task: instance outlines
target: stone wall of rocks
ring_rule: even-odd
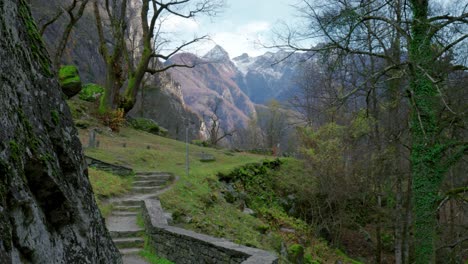
[[[93,157],[86,156],[86,161],[88,166],[91,167],[101,170],[102,170],[118,175],[123,176],[127,176],[133,174],[133,172],[132,168],[120,165],[111,164],[103,161],[92,158]]]
[[[274,264],[278,263],[278,257],[272,253],[262,250],[239,245],[226,240],[196,233],[195,232],[168,225],[161,205],[158,200],[145,200],[143,207],[143,215],[145,219],[146,231],[149,238],[149,242],[154,249],[158,256],[163,257],[177,264],[219,263],[234,264],[240,263],[247,264]]]

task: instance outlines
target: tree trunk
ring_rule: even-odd
[[[134,72],[131,72],[128,81],[124,94],[122,98],[119,103],[121,108],[123,108],[125,113],[128,113],[134,106],[136,101],[136,97],[140,88],[141,88],[143,80],[151,58],[152,51],[151,46],[151,42],[144,40],[144,50],[140,59],[140,61],[136,68]]]
[[[73,4],[66,10],[69,16],[70,21],[67,24],[59,42],[58,46],[56,47],[55,54],[53,60],[54,65],[56,69],[59,69],[61,60],[62,57],[69,39],[69,37],[71,33],[73,28],[82,16],[84,12],[84,10],[88,2],[88,0],[82,2],[76,15],[73,12],[76,6],[77,0],[74,0]]]
[[[413,246],[411,233],[413,220],[412,213],[412,175],[409,174],[407,178],[407,192],[405,205],[404,209],[405,209],[403,224],[403,240],[402,238],[403,246],[403,253],[402,257],[403,259],[403,263],[408,264],[411,258],[410,253],[411,246]]]
[[[418,0],[411,0],[413,14],[414,18],[411,29],[412,35],[409,45],[409,55],[411,62],[410,68],[411,76],[410,82],[412,110],[410,124],[410,128],[412,143],[411,158],[413,182],[414,218],[415,252],[415,263],[419,264],[435,263],[435,245],[436,235],[435,231],[437,223],[436,218],[436,203],[438,199],[438,191],[443,178],[443,173],[438,164],[442,158],[440,149],[442,146],[436,142],[438,135],[438,126],[436,112],[437,92],[436,88],[427,75],[431,73],[430,69],[433,63],[431,41],[428,37],[430,30],[430,25],[427,18],[428,14],[428,1]]]

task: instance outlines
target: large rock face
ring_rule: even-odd
[[[167,73],[163,72],[150,78],[150,85],[145,86],[138,95],[136,103],[134,107],[129,114],[134,117],[142,117],[151,119],[157,122],[158,124],[167,129],[170,137],[179,140],[185,140],[186,134],[185,128],[188,124],[189,130],[189,140],[207,138],[205,125],[197,114],[188,109],[182,96],[182,92],[179,84],[173,81],[171,76]]]
[[[302,63],[308,60],[311,56],[305,53],[296,53],[291,55],[284,52],[268,52],[263,55],[255,57],[251,57],[246,53],[232,60],[243,76],[237,80],[241,83],[240,87],[249,97],[254,103],[263,104],[273,99],[285,101],[291,98],[298,86],[296,80],[298,76],[297,70]]]
[[[122,263],[120,256],[111,240],[95,202],[92,190],[87,175],[87,171],[80,144],[67,106],[63,99],[57,80],[51,77],[50,62],[31,16],[25,0],[0,0],[0,163],[0,263]]]
[[[219,46],[217,46],[201,58],[189,53],[183,53],[177,54],[171,58],[168,64],[196,64],[195,68],[173,68],[169,71],[173,77],[181,86],[185,102],[194,111],[202,117],[210,128],[210,118],[213,114],[214,107],[216,100],[221,100],[217,114],[221,121],[222,130],[231,131],[241,127],[245,127],[250,117],[256,115],[254,105],[245,93],[241,89],[237,81],[240,76],[240,73],[230,59],[227,53]]]

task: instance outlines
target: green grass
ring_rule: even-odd
[[[159,257],[146,249],[143,250],[139,252],[140,257],[141,256],[152,264],[172,264],[174,263],[164,258]]]
[[[143,216],[141,212],[139,212],[136,217],[137,218],[136,222],[137,226],[141,228],[145,228],[145,225]]]
[[[167,171],[179,176],[179,181],[167,192],[160,197],[164,208],[168,208],[174,215],[175,220],[185,217],[191,218],[190,223],[181,224],[183,227],[215,236],[227,238],[235,242],[258,247],[264,247],[267,236],[258,231],[265,227],[263,222],[253,216],[243,214],[235,205],[227,203],[219,192],[220,188],[216,173],[221,172],[229,172],[235,168],[249,163],[263,161],[267,156],[244,153],[234,153],[223,150],[190,145],[190,173],[188,177],[185,173],[185,143],[129,128],[122,128],[118,135],[99,134],[100,147],[96,149],[86,149],[86,154],[92,157],[112,163],[130,166],[136,171]],[[213,162],[207,163],[199,161],[202,152],[212,155],[217,159]],[[80,135],[84,145],[87,145],[87,135],[85,130],[81,130]]]
[[[132,177],[123,177],[112,174],[107,172],[94,169],[95,168],[88,168],[89,177],[96,199],[99,208],[103,217],[107,217],[111,213],[112,209],[112,205],[104,202],[105,198],[121,195],[127,193],[131,189]]]
[[[131,189],[132,177],[123,177],[119,176],[103,171],[95,169],[90,167],[88,168],[89,176],[94,191],[96,195],[102,198],[106,198],[109,197],[123,194],[127,192]]]
[[[100,147],[96,149],[87,149],[86,154],[91,156],[111,163],[123,165],[129,165],[136,171],[164,171],[171,172],[182,177],[182,180],[186,179],[185,170],[185,143],[171,139],[157,136],[146,132],[123,127],[118,135],[112,135],[100,134],[96,137],[100,142]],[[215,174],[219,171],[228,171],[238,166],[251,162],[257,162],[263,160],[265,156],[243,153],[226,154],[224,150],[220,150],[190,145],[190,153],[189,157],[190,163],[190,178],[197,178]],[[213,155],[217,162],[207,163],[200,162],[200,156],[202,152]],[[87,131],[81,129],[80,136],[84,145],[87,145]],[[126,147],[122,147],[125,142]]]
[[[169,191],[160,196],[163,207],[173,213],[174,222],[179,226],[209,235],[225,238],[237,243],[279,252],[282,240],[288,245],[299,242],[298,236],[308,237],[305,246],[306,252],[315,259],[326,260],[348,260],[338,254],[324,243],[320,243],[307,232],[293,235],[281,232],[279,228],[283,226],[295,228],[299,233],[305,230],[304,223],[287,215],[279,206],[257,206],[259,217],[242,213],[237,203],[227,203],[221,192],[223,187],[217,176],[219,172],[228,173],[239,167],[250,163],[259,162],[273,157],[253,154],[231,152],[224,149],[216,149],[190,145],[189,157],[190,161],[190,176],[185,175],[185,143],[129,128],[124,126],[119,134],[101,133],[96,137],[100,142],[100,147],[95,149],[85,149],[86,155],[111,163],[129,166],[136,171],[167,171],[181,177]],[[281,190],[286,194],[296,190],[306,191],[314,186],[313,178],[304,178],[305,173],[304,162],[290,158],[285,159],[280,171],[272,172],[275,179],[273,188]],[[152,263],[171,263],[163,259],[156,257],[148,248],[141,254]],[[201,152],[214,156],[216,161],[208,163],[200,162]],[[80,135],[83,145],[87,145],[88,134],[86,130],[80,130]]]

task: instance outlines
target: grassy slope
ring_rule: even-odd
[[[179,181],[174,185],[172,189],[161,196],[161,201],[165,209],[172,212],[176,221],[186,228],[215,236],[227,238],[235,242],[278,252],[281,248],[281,241],[285,241],[287,245],[298,242],[296,237],[304,234],[291,235],[277,230],[272,230],[271,220],[259,218],[242,213],[236,204],[227,203],[220,192],[222,188],[216,174],[220,172],[227,173],[238,167],[250,163],[262,161],[271,157],[246,153],[234,153],[227,150],[220,150],[189,145],[190,174],[187,178],[185,171],[185,143],[124,127],[118,134],[106,132],[96,135],[101,147],[94,149],[85,149],[85,154],[112,163],[130,166],[136,171],[164,171],[171,172],[180,177]],[[90,178],[101,209],[104,215],[112,210],[102,203],[100,199],[125,193],[130,188],[131,182],[115,175],[95,170],[89,169]],[[287,193],[292,189],[304,191],[304,167],[302,161],[287,158],[281,170],[275,173],[278,180],[275,184]],[[355,263],[340,252],[331,249],[322,241],[309,237],[306,250],[317,262],[306,263],[335,263],[336,259],[345,263]],[[74,99],[69,101],[75,121],[95,126],[99,126],[94,118],[88,115],[89,110],[95,106],[91,103]],[[294,226],[295,220],[279,212],[273,220],[288,226]],[[204,163],[199,161],[202,152],[210,154],[216,158],[215,162]],[[87,146],[88,134],[87,129],[79,129],[80,136],[83,146]],[[160,258],[154,258],[154,263],[161,263]],[[274,215],[276,208],[271,208]],[[312,181],[306,183],[314,185]]]
[[[271,157],[246,153],[235,153],[225,150],[220,150],[190,145],[190,174],[187,178],[185,171],[185,143],[124,127],[119,134],[103,133],[97,136],[101,146],[96,149],[85,149],[87,155],[112,163],[130,166],[137,171],[168,171],[180,176],[179,181],[167,192],[161,196],[161,201],[164,207],[173,213],[175,219],[182,226],[189,229],[219,237],[223,237],[242,244],[277,251],[281,249],[281,240],[289,244],[296,243],[297,235],[292,236],[277,229],[272,232],[265,232],[271,225],[268,220],[245,214],[239,209],[237,204],[226,203],[220,192],[221,186],[216,173],[221,172],[227,173],[240,166],[250,163],[261,161]],[[296,187],[291,184],[300,182],[300,177],[304,176],[303,162],[292,159],[286,159],[281,170],[275,173],[278,180],[279,187],[285,190]],[[315,263],[331,263],[339,259],[347,263],[354,263],[349,259],[328,248],[326,243],[313,238],[306,250],[316,259],[323,260]],[[282,214],[277,214],[276,219],[286,226],[292,226],[295,220]],[[206,163],[198,161],[202,152],[214,155],[217,161]],[[80,130],[80,136],[85,147],[87,143],[87,130]],[[94,172],[90,171],[91,179]]]
[[[264,243],[264,236],[258,230],[262,228],[263,224],[260,220],[252,216],[244,214],[234,206],[225,202],[217,191],[218,184],[216,174],[220,172],[227,172],[237,167],[245,164],[265,160],[265,156],[243,153],[233,153],[226,150],[220,150],[189,145],[190,174],[187,178],[185,171],[185,146],[183,142],[157,136],[129,128],[123,128],[118,135],[114,134],[104,133],[97,136],[101,146],[96,149],[86,149],[86,155],[112,163],[130,166],[137,171],[168,171],[180,176],[179,180],[171,190],[160,197],[164,207],[170,209],[176,218],[188,219],[185,227],[220,237],[225,237],[239,243],[261,247]],[[217,158],[215,162],[204,163],[199,161],[201,152],[210,154]],[[87,130],[80,130],[80,136],[85,147],[87,143]]]

